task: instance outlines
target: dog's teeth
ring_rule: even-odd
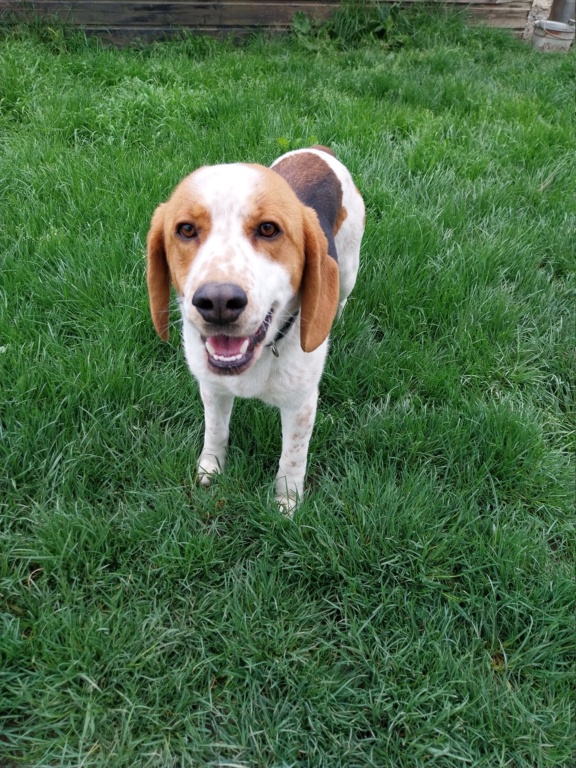
[[[215,350],[208,340],[205,343],[206,348],[208,352],[210,355],[215,357]]]
[[[246,339],[240,348],[239,353],[239,357],[242,357],[246,352],[248,348],[249,344],[249,339]]]

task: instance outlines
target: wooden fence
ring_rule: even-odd
[[[154,0],[113,2],[109,0],[33,0],[26,2],[19,0],[0,0],[0,19],[7,14],[44,16],[58,19],[104,37],[115,43],[123,43],[135,38],[149,40],[161,38],[183,28],[204,34],[226,33],[239,34],[248,30],[263,27],[281,31],[288,29],[296,12],[302,12],[317,20],[327,19],[339,6],[339,1],[321,2],[313,0],[302,0],[290,2],[228,0],[220,2],[168,2]],[[493,26],[507,28],[516,34],[522,34],[533,0],[447,0],[447,2],[467,7],[471,17]],[[413,3],[420,0],[406,0]]]

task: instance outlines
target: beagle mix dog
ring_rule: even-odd
[[[184,351],[190,370],[198,381],[205,414],[204,444],[198,463],[199,481],[206,486],[225,465],[232,405],[235,397],[255,397],[281,409],[282,449],[276,480],[276,499],[282,509],[290,514],[302,496],[309,442],[315,419],[319,384],[327,352],[329,332],[336,314],[341,312],[356,280],[365,216],[364,202],[347,169],[328,148],[318,146],[285,154],[269,167],[241,163],[201,167],[179,183],[169,200],[155,210],[147,240],[147,281],[152,319],[160,338],[168,340],[170,283],[174,284],[182,314]]]

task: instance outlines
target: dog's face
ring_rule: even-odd
[[[170,279],[180,299],[183,320],[195,328],[204,344],[207,365],[214,373],[239,374],[248,369],[259,357],[265,344],[272,340],[289,313],[301,308],[301,345],[306,352],[317,348],[328,335],[338,304],[338,272],[336,263],[328,254],[326,240],[314,211],[301,203],[285,180],[273,171],[258,165],[234,164],[200,168],[180,183],[169,200],[155,210],[148,238],[148,265],[147,278],[152,316],[157,331],[164,340],[168,338]]]

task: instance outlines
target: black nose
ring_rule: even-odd
[[[248,302],[248,298],[245,292],[240,286],[231,283],[209,282],[197,289],[192,298],[192,303],[197,309],[204,320],[208,322],[222,325],[234,322],[242,313]]]

